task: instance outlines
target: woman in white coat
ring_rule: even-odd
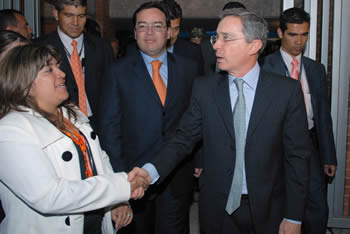
[[[67,102],[68,94],[65,84],[65,75],[59,68],[59,57],[56,50],[49,46],[27,45],[13,48],[0,63],[0,194],[6,217],[0,224],[0,234],[24,234],[49,234],[63,233],[67,234],[106,233],[115,233],[112,223],[112,217],[117,229],[131,223],[132,211],[127,205],[128,198],[138,198],[142,196],[148,179],[140,177],[133,182],[129,182],[125,173],[113,173],[108,156],[101,150],[98,138],[88,123],[88,119],[78,108]]]

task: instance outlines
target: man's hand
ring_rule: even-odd
[[[199,178],[202,172],[203,168],[195,168],[194,172],[193,176],[194,174],[194,177]]]
[[[334,165],[325,164],[324,167],[324,172],[327,176],[332,177],[334,177],[336,172],[336,166]]]
[[[146,170],[136,167],[134,169],[128,173],[128,181],[130,182],[131,186],[131,198],[136,199],[142,198],[149,185],[151,182],[151,178]]]
[[[128,204],[122,203],[124,204],[119,204],[117,207],[112,210],[111,211],[112,219],[115,223],[115,229],[118,230],[121,228],[126,226],[131,223],[131,222],[133,218],[133,214],[132,210]]]
[[[301,234],[301,224],[296,224],[288,221],[284,219],[283,219],[280,225],[279,230],[279,234]]]

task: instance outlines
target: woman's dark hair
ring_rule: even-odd
[[[34,98],[30,96],[30,90],[40,70],[41,70],[46,66],[54,59],[59,63],[60,57],[58,50],[51,46],[47,46],[28,44],[29,45],[18,46],[10,50],[0,63],[0,118],[2,118],[12,110],[19,111],[24,111],[22,107],[30,108],[40,114],[47,119],[57,127],[61,127],[61,118],[57,119],[57,117],[41,109]],[[68,111],[69,119],[73,118],[76,119],[76,115],[74,109],[74,105],[64,101],[59,107],[60,110],[64,106]]]
[[[17,42],[24,44],[26,44],[30,43],[29,40],[28,40],[20,34],[19,33],[7,30],[3,30],[5,31],[0,31],[0,58],[4,52],[10,47],[12,43]]]

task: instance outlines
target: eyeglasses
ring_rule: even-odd
[[[139,32],[146,32],[150,29],[148,28],[151,27],[151,31],[154,32],[162,32],[166,27],[165,25],[161,24],[153,24],[150,26],[146,24],[138,24],[135,28],[136,31]]]
[[[237,40],[244,39],[244,37],[238,38],[233,38],[233,36],[229,34],[225,33],[214,35],[211,36],[210,39],[211,44],[214,45],[217,41],[221,39],[225,42],[235,41]]]

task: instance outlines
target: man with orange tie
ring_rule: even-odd
[[[201,72],[197,63],[184,57],[171,54],[166,51],[166,44],[170,36],[170,22],[169,15],[160,2],[145,2],[133,14],[134,34],[139,49],[133,54],[122,58],[112,65],[108,75],[104,81],[100,113],[102,113],[98,126],[102,146],[109,156],[113,167],[115,171],[128,171],[137,166],[141,166],[152,158],[160,148],[174,133],[179,120],[189,103],[194,78]],[[123,232],[141,234],[186,234],[189,230],[189,220],[188,215],[192,194],[192,175],[194,168],[190,159],[178,167],[166,183],[148,190],[144,198],[130,203],[134,213],[134,220]]]
[[[90,119],[90,123],[95,129],[98,116],[98,101],[101,94],[101,83],[106,70],[113,59],[112,49],[109,43],[91,34],[83,32],[86,21],[87,7],[87,0],[58,0],[53,2],[54,6],[53,15],[57,22],[58,26],[56,31],[35,39],[35,43],[42,44],[49,44],[55,47],[60,51],[62,57],[60,69],[66,73],[66,83],[69,94],[69,100],[76,104]]]
[[[309,195],[305,215],[302,226],[303,233],[314,234],[322,234],[326,233],[328,218],[327,192],[326,191],[327,179],[334,177],[336,170],[337,161],[333,134],[332,129],[332,122],[330,113],[327,80],[325,69],[323,65],[302,55],[308,38],[310,21],[309,14],[302,9],[298,8],[291,8],[284,11],[280,18],[280,26],[278,29],[278,34],[281,39],[281,48],[264,59],[263,68],[265,70],[287,76],[300,81],[303,90],[308,122],[309,132],[314,148],[313,154],[310,161],[310,174]]]

